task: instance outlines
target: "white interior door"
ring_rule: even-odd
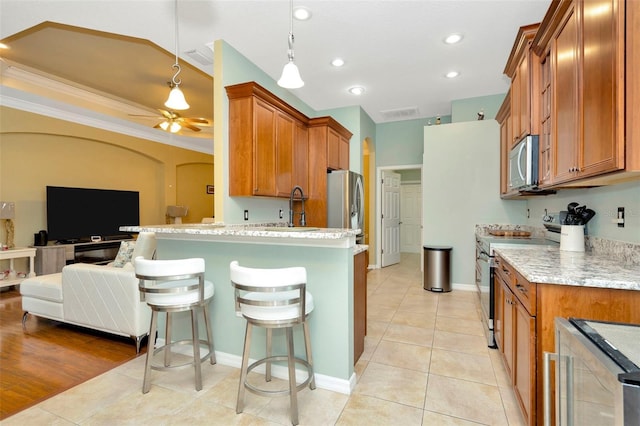
[[[381,220],[382,224],[382,247],[381,266],[383,267],[398,263],[400,262],[400,186],[401,177],[400,174],[389,171],[384,171],[382,175],[382,216]]]
[[[401,193],[400,212],[401,216],[400,229],[400,252],[420,253],[422,230],[421,228],[422,194],[421,184],[403,184],[401,187]]]

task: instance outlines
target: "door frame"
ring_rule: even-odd
[[[376,199],[375,229],[376,255],[375,264],[369,267],[377,269],[381,268],[382,242],[382,230],[381,226],[382,208],[381,202],[382,188],[381,182],[382,178],[382,171],[393,171],[415,169],[420,169],[421,173],[420,184],[424,186],[422,169],[424,165],[420,164],[413,164],[409,165],[381,166],[376,167]]]

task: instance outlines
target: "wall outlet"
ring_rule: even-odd
[[[249,220],[249,212],[248,210],[244,210],[244,220],[247,221]]]
[[[279,219],[283,219],[283,211],[281,208],[279,211],[278,217],[279,215]]]
[[[618,227],[624,227],[624,211],[625,211],[624,207],[618,207],[618,211],[617,216],[618,222],[617,220]]]

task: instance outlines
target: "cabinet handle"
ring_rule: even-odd
[[[516,284],[516,288],[521,292],[524,294],[528,293],[527,292],[527,290],[524,286],[520,284]]]
[[[545,351],[544,353],[543,366],[543,390],[544,412],[544,426],[552,426],[551,417],[551,390],[550,369],[550,365],[551,361],[556,362],[558,358],[557,354]]]

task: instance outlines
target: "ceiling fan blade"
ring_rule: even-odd
[[[184,120],[180,120],[180,124],[184,127],[191,130],[195,132],[197,132],[201,131],[201,129],[195,126],[190,124]]]
[[[159,123],[154,126],[152,127],[155,128],[160,128],[158,129],[162,128],[160,126],[161,123]]]
[[[182,121],[190,123],[195,124],[209,125],[209,120],[203,118],[183,117],[181,119]]]

